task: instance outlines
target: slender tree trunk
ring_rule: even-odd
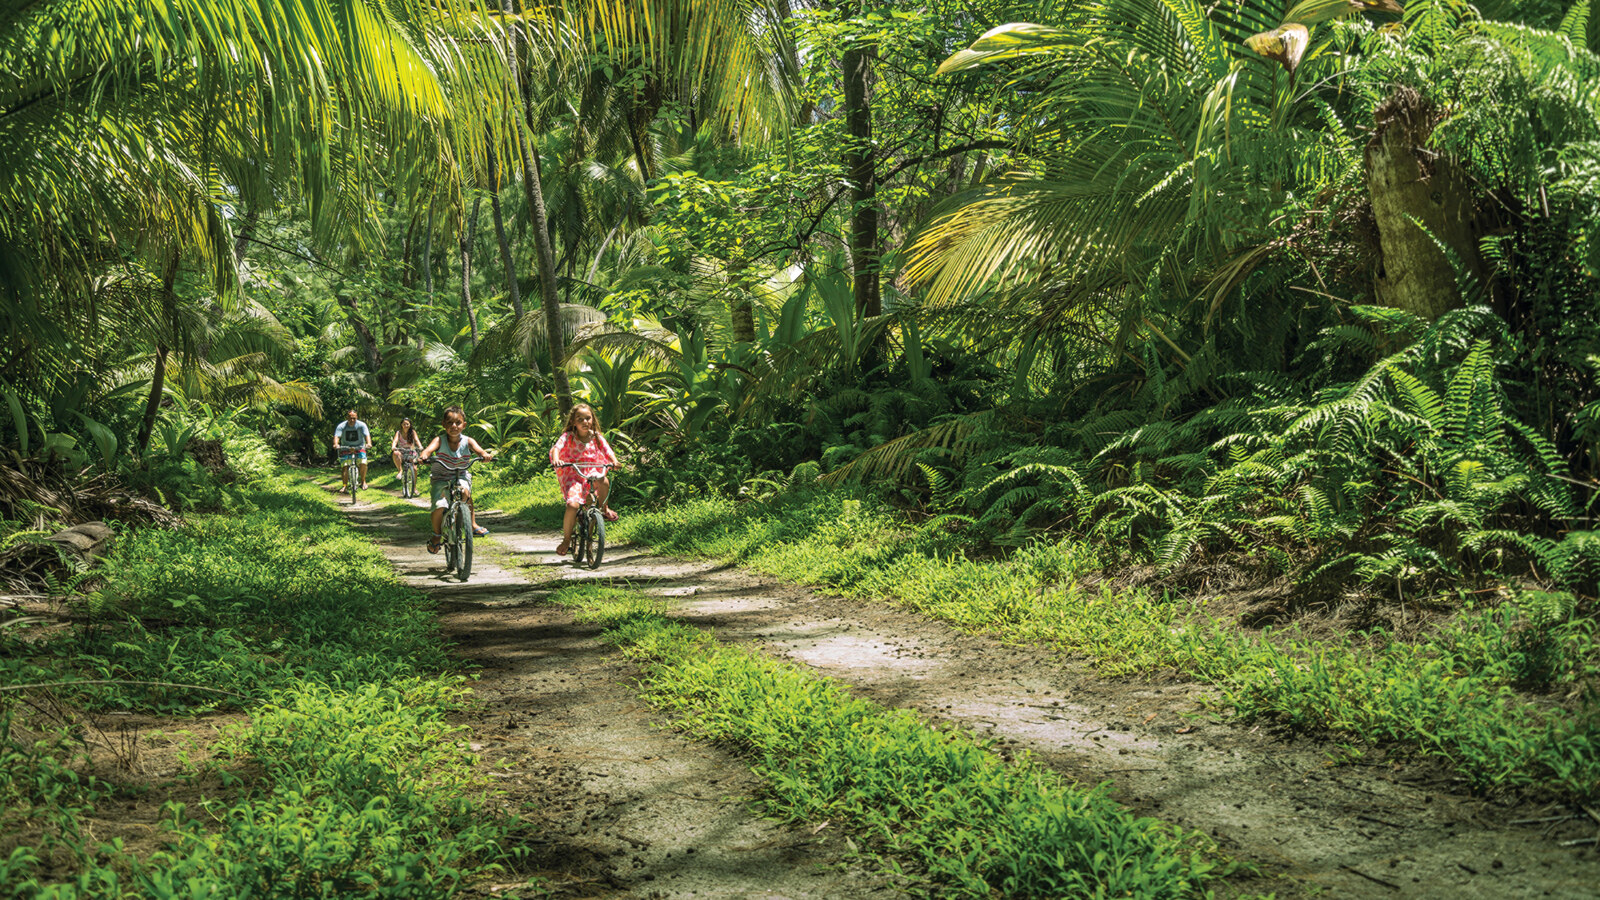
[[[435,225],[435,205],[430,195],[429,202],[427,226],[424,238],[423,261],[423,269],[425,288],[430,306],[433,299],[434,290],[433,275],[433,236]],[[417,350],[424,350],[424,338],[419,327],[417,334]]]
[[[845,148],[843,162],[852,187],[853,210],[850,239],[855,303],[858,317],[865,318],[881,315],[879,280],[878,216],[876,192],[876,158],[873,145],[871,98],[872,65],[875,54],[872,48],[856,46],[846,50],[842,57],[846,121],[849,139]]]
[[[460,291],[461,299],[461,307],[467,317],[469,325],[471,345],[475,348],[478,342],[478,328],[470,290],[471,268],[471,242],[476,230],[481,200],[481,195],[474,197],[470,214],[464,219],[460,235],[459,248],[461,271]]]
[[[565,418],[572,405],[571,389],[565,372],[566,348],[561,323],[554,256],[550,238],[548,217],[539,176],[539,164],[535,149],[530,146],[529,137],[535,130],[530,82],[524,76],[517,61],[515,48],[524,41],[524,33],[519,29],[516,40],[512,42],[513,68],[519,79],[519,92],[526,130],[518,129],[523,171],[523,180],[535,242],[553,388],[561,417]],[[511,0],[503,0],[503,10],[511,9]]]
[[[347,310],[347,318],[356,334],[358,343],[362,351],[381,397],[386,397],[390,387],[389,375],[383,370],[381,356],[376,338],[368,325],[360,314],[357,300],[342,290],[335,290],[335,297],[338,303]]]
[[[167,364],[170,349],[165,340],[158,338],[150,388],[143,417],[136,438],[137,455],[142,458],[147,450],[163,394]],[[173,250],[163,276],[160,303],[170,322],[175,306],[175,284],[181,257],[179,252]]]
[[[138,455],[142,458],[146,453],[153,430],[154,423],[157,416],[164,387],[167,360],[170,348],[163,342],[158,341],[151,382],[151,386],[136,442]]]
[[[1446,247],[1466,273],[1481,280],[1488,272],[1479,250],[1470,180],[1451,157],[1426,150],[1428,138],[1438,119],[1436,111],[1416,91],[1402,87],[1376,110],[1377,128],[1365,151],[1367,182],[1380,245],[1380,263],[1375,274],[1375,294],[1380,304],[1406,310],[1429,321],[1465,302],[1454,264],[1440,246]]]
[[[488,161],[490,177],[494,190],[491,196],[491,207],[494,226],[506,279],[515,321],[520,322],[523,313],[519,284],[514,265],[512,250],[505,227],[499,189],[501,183],[495,148],[491,145],[488,149]]]
[[[393,337],[387,342],[394,345],[403,345],[409,341],[410,327],[416,318],[409,301],[412,289],[420,273],[416,261],[417,232],[421,223],[421,216],[413,211],[403,243],[401,257],[402,264],[401,290],[397,298],[396,318]]]
[[[732,293],[730,309],[732,324],[732,338],[735,343],[755,343],[754,315],[754,307],[745,277],[750,263],[742,258],[736,258],[728,263],[729,289]]]

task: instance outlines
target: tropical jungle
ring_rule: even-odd
[[[14,897],[1593,897],[1600,875],[1600,0],[37,0],[0,0],[0,888]],[[479,569],[446,579],[428,548],[430,497],[407,498],[389,447],[403,419],[429,442],[453,407],[492,458],[475,471]],[[551,449],[584,409],[615,454],[608,556],[575,566]],[[351,413],[370,427],[367,484],[342,486],[333,435]]]

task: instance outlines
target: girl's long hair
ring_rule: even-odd
[[[419,441],[414,425],[409,418],[405,418],[397,429],[397,433],[402,439],[414,444]],[[409,431],[409,434],[405,433]]]

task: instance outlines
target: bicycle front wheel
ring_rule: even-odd
[[[346,468],[346,485],[349,492],[350,501],[353,506],[357,501],[357,492],[359,484],[359,469],[354,465],[348,465]]]
[[[587,557],[588,534],[586,517],[580,508],[575,520],[571,547],[573,558],[573,562],[578,565],[583,565]]]
[[[408,499],[417,496],[417,474],[415,465],[407,463],[404,467],[402,478],[402,491],[403,497]]]
[[[601,562],[605,547],[605,523],[601,511],[597,508],[591,508],[586,511],[585,516],[588,522],[588,564],[591,569],[597,569]]]
[[[455,571],[458,555],[458,545],[456,539],[456,525],[454,511],[450,509],[441,520],[441,531],[445,560],[445,572],[449,573]]]
[[[458,545],[457,562],[457,576],[460,581],[465,582],[470,574],[473,558],[473,542],[472,511],[463,500],[457,503],[454,509],[454,534],[447,536]]]

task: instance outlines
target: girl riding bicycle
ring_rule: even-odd
[[[432,456],[437,456],[430,468],[431,483],[432,533],[428,546],[429,553],[438,553],[443,543],[443,536],[440,529],[445,510],[440,503],[448,494],[451,483],[458,478],[463,482],[462,495],[472,509],[471,484],[471,472],[465,468],[470,462],[469,453],[485,460],[493,459],[493,454],[480,446],[476,441],[462,433],[465,426],[465,418],[461,408],[452,406],[445,412],[442,422],[444,434],[434,438],[420,454],[419,460],[426,461]],[[488,529],[476,525],[474,507],[472,524],[474,535],[488,535]]]
[[[551,449],[549,456],[553,466],[570,463],[582,466],[617,465],[617,458],[599,430],[594,411],[587,403],[578,403],[570,410],[563,433]],[[587,483],[578,468],[558,467],[556,471],[565,506],[562,543],[555,549],[558,555],[569,554],[578,509],[582,506]],[[607,506],[610,483],[608,477],[595,482],[596,499],[607,521],[615,521],[618,515]]]

